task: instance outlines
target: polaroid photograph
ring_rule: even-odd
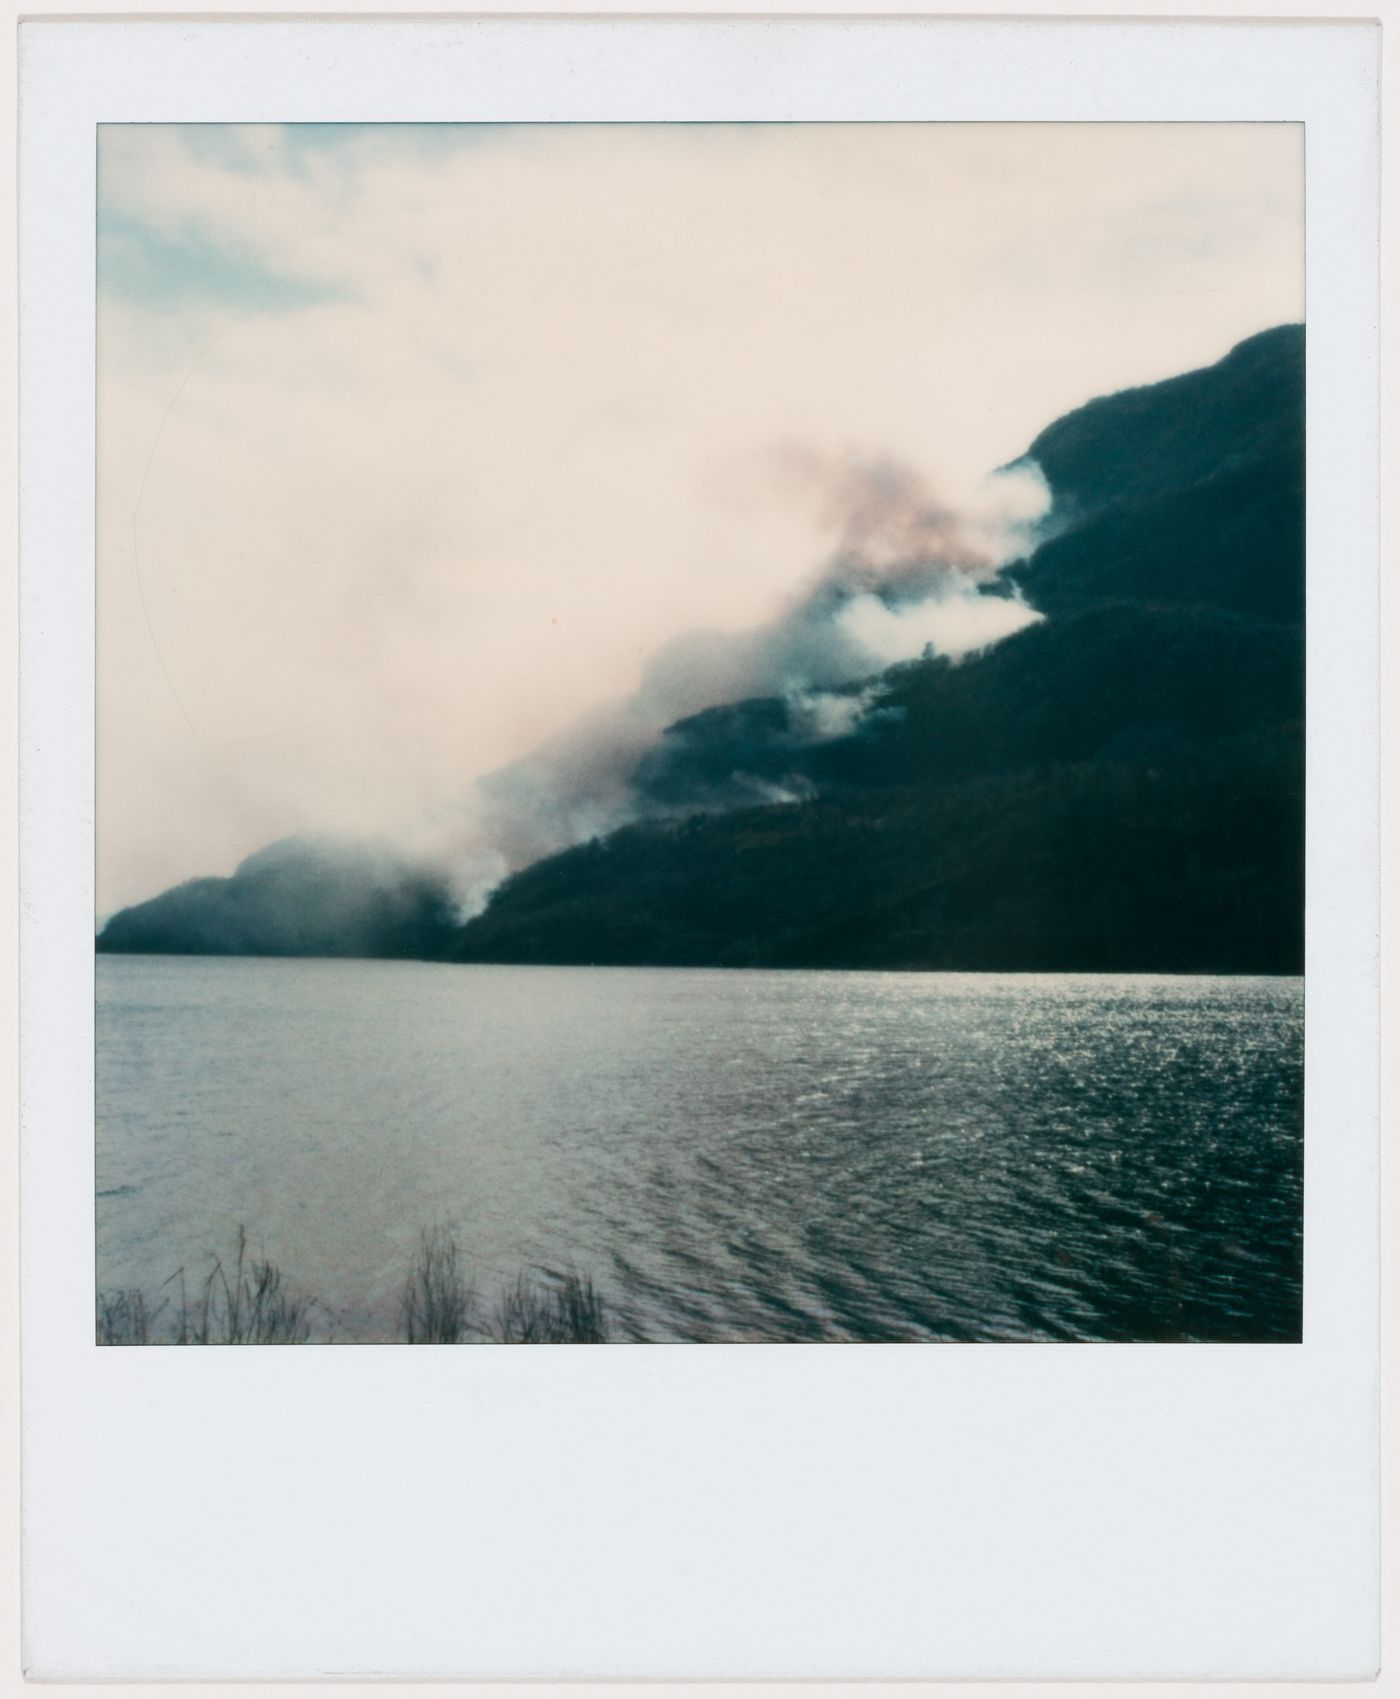
[[[97,1328],[101,1343],[1298,1340],[1303,1268],[1304,395],[1303,136],[1301,125],[105,125],[98,131]]]
[[[1376,931],[1375,32],[1364,26],[621,21],[42,23],[23,26],[25,1098],[26,1660],[47,1677],[1357,1677],[1375,1664]]]

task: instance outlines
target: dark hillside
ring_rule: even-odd
[[[884,674],[876,707],[852,736],[796,748],[787,734],[791,710],[780,699],[760,699],[698,714],[672,727],[638,769],[637,788],[661,805],[720,794],[737,776],[809,796],[818,790],[941,784],[1033,765],[1183,752],[1261,724],[1298,720],[1303,710],[1302,654],[1296,626],[1251,620],[1209,607],[1108,602],[1023,630],[977,658],[958,662],[938,658],[899,666]]]
[[[100,950],[238,954],[397,956],[484,961],[1295,972],[1302,967],[1304,471],[1304,329],[1287,325],[1248,339],[1212,367],[1090,402],[1046,428],[1029,448],[1055,498],[1041,546],[1007,574],[1045,619],[977,656],[913,662],[826,696],[846,734],[817,740],[810,704],[775,698],[730,703],[674,724],[639,763],[631,787],[648,822],[532,865],[502,885],[482,915],[459,929],[442,876],[368,847],[308,839],[269,847],[225,879],[196,880],[112,917],[98,941]]]
[[[1251,338],[1211,368],[1088,403],[1041,432],[1028,452],[1046,474],[1062,529],[1015,576],[1032,604],[1051,615],[1110,597],[1203,603],[1271,620],[1302,621],[1304,584],[1304,334],[1302,326],[1284,326]]]
[[[772,698],[715,709],[674,725],[637,771],[636,790],[673,814],[526,868],[464,930],[454,952],[460,960],[1036,970],[1301,971],[1303,844],[1303,330],[1289,326],[1250,339],[1212,368],[1091,403],[1048,428],[1031,447],[1054,492],[1053,534],[1014,574],[1045,621],[962,663],[931,659],[894,668],[879,681],[872,708],[849,736],[803,746],[787,703]],[[778,791],[795,800],[714,813],[715,805]]]
[[[1031,444],[1027,456],[1039,465],[1062,508],[1085,518],[1108,507],[1141,506],[1171,492],[1206,483],[1245,465],[1293,466],[1302,462],[1305,332],[1302,325],[1284,325],[1245,339],[1213,366],[1093,400],[1046,427]]]
[[[308,837],[278,841],[244,860],[231,877],[195,879],[112,916],[98,939],[98,950],[125,953],[392,958],[439,956],[455,931],[455,909],[441,875],[406,865],[386,851],[329,838]]]
[[[1050,764],[929,789],[911,787],[636,826],[537,864],[509,882],[463,936],[472,960],[627,964],[1055,970],[1297,971],[1302,949],[1302,849],[1293,751],[1297,727],[1220,743],[1205,759],[1178,756],[1146,767],[1131,761]]]

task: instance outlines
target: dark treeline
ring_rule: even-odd
[[[466,948],[474,959],[623,965],[833,967],[1013,971],[1298,972],[1301,963],[1302,838],[1289,788],[1296,782],[1292,737],[1285,725],[1176,761],[1157,757],[1150,779],[1133,763],[1052,764],[925,790],[910,786],[783,809],[753,809],[633,828],[534,867],[513,882],[469,933]]]

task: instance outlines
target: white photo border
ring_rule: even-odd
[[[1340,1678],[1372,1675],[1378,1662],[1377,1322],[1378,1266],[1377,33],[1366,23],[716,19],[277,20],[36,20],[21,26],[22,1215],[25,1668],[44,1679],[445,1678]],[[101,122],[460,120],[1256,121],[1306,124],[1308,223],[1308,737],[1305,1337],[1302,1346],[620,1347],[605,1352],[449,1350],[98,1351],[92,1325],[94,213],[96,125]]]

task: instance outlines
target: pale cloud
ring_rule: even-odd
[[[104,908],[231,862],[274,836],[309,828],[413,832],[455,810],[473,778],[516,758],[602,702],[636,691],[650,654],[688,629],[743,630],[770,621],[840,543],[840,524],[773,472],[775,447],[799,442],[817,456],[882,455],[916,468],[952,508],[974,508],[983,474],[1021,452],[1044,423],[1091,395],[1214,360],[1243,335],[1302,314],[1301,131],[1292,126],[1046,126],[194,128],[104,127],[100,144],[99,489],[99,881]],[[1030,618],[1002,603],[975,619]]]

